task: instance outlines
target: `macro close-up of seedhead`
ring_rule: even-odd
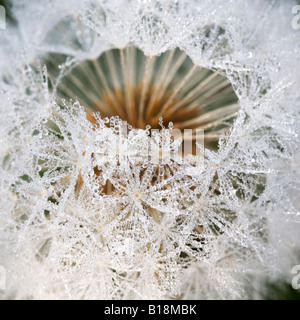
[[[300,31],[295,27],[297,3],[293,1],[245,1],[242,8],[239,1],[194,1],[124,0],[48,1],[43,4],[35,1],[0,1],[5,17],[5,28],[0,29],[0,177],[0,299],[99,299],[103,300],[170,299],[182,300],[191,299],[293,299],[300,293],[294,275],[300,262],[299,142],[300,80]]]

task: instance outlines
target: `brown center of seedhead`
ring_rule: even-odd
[[[216,72],[195,65],[185,53],[178,49],[170,50],[158,56],[148,57],[140,50],[131,46],[121,49],[113,49],[105,52],[96,59],[86,60],[82,62],[64,77],[58,88],[59,97],[79,100],[80,104],[86,108],[88,119],[94,123],[93,113],[99,111],[102,117],[118,116],[133,127],[145,129],[148,124],[153,129],[160,129],[159,119],[162,118],[165,126],[171,121],[174,125],[174,129],[203,129],[205,134],[205,147],[217,150],[218,140],[221,134],[229,128],[239,109],[238,100],[228,79]],[[48,70],[54,72],[53,67],[59,64],[59,58],[63,63],[63,56],[49,57]],[[195,141],[194,135],[190,140]]]

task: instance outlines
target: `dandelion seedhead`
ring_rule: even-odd
[[[19,26],[14,29],[10,45],[18,60],[8,71],[5,63],[11,59],[8,48],[1,53],[0,129],[1,135],[0,158],[0,264],[7,269],[7,288],[2,296],[6,299],[151,299],[248,298],[260,292],[259,283],[268,277],[282,277],[285,281],[299,249],[299,169],[297,165],[299,121],[299,62],[295,57],[300,51],[299,45],[283,14],[288,6],[273,6],[266,2],[263,15],[253,20],[261,11],[256,0],[243,11],[236,0],[229,6],[219,1],[135,1],[86,1],[84,7],[75,2],[52,0],[46,10],[36,1],[12,6]],[[44,17],[38,32],[32,15]],[[284,29],[285,35],[280,31],[270,21]]]

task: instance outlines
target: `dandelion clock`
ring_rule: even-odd
[[[0,156],[0,263],[5,284],[0,290],[1,299],[263,299],[268,294],[267,283],[282,284],[297,293],[297,282],[292,279],[300,262],[299,245],[300,220],[299,185],[300,30],[292,27],[294,1],[197,1],[104,1],[39,1],[4,3],[12,19],[6,18],[6,28],[0,31],[0,127],[1,133]]]

